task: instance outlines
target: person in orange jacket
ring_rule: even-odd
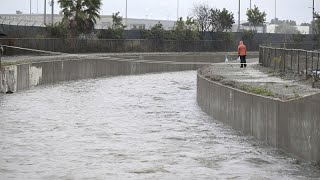
[[[244,45],[243,41],[240,41],[238,48],[238,55],[240,58],[241,64],[240,68],[246,67],[247,66],[246,61],[246,54],[247,50],[245,45]]]

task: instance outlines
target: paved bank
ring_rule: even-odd
[[[202,110],[216,119],[225,123],[242,132],[246,135],[250,135],[275,147],[281,149],[297,158],[316,163],[320,163],[320,110],[319,112],[320,96],[319,89],[315,89],[305,84],[291,80],[284,80],[279,77],[275,77],[260,70],[257,64],[252,64],[245,68],[240,68],[239,62],[217,64],[205,67],[198,71],[197,92],[197,101]],[[249,60],[250,63],[254,63],[258,60]]]
[[[103,58],[116,58],[132,60],[144,60],[161,61],[184,62],[201,62],[214,63],[223,62],[226,57],[231,60],[237,58],[236,52],[216,52],[212,53],[200,52],[195,53],[185,52],[176,53],[166,52],[160,53],[102,53],[80,54],[70,54],[52,55],[44,54],[36,56],[36,55],[12,56],[6,56],[2,57],[2,61],[4,65],[9,64],[29,63],[34,62],[60,61],[75,60]],[[259,56],[258,52],[250,52],[248,56],[253,58]]]
[[[249,59],[247,68],[240,68],[239,61],[232,61],[227,63],[215,64],[210,66],[206,66],[201,69],[199,73],[209,79],[231,87],[237,88],[245,91],[260,95],[267,96],[278,99],[285,100],[289,100],[303,97],[315,94],[320,93],[320,89],[314,88],[309,84],[304,81],[297,80],[293,79],[284,79],[276,75],[273,71],[269,71],[265,68],[261,67],[258,63],[258,59]]]

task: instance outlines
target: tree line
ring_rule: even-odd
[[[119,14],[119,12],[112,14],[112,25],[105,30],[95,31],[94,30],[95,25],[100,17],[100,12],[102,4],[102,0],[58,0],[63,18],[61,22],[51,25],[46,26],[48,36],[62,38],[74,38],[83,37],[88,38],[92,37],[104,39],[123,39],[126,26],[123,23],[123,19]],[[166,30],[160,22],[149,29],[145,30],[141,30],[141,37],[145,39],[168,40],[197,40],[206,39],[206,32],[215,32],[221,35],[219,40],[231,39],[229,33],[235,22],[234,14],[226,9],[227,8],[219,9],[210,7],[207,3],[197,3],[192,10],[192,16],[185,19],[179,18],[172,29]],[[266,21],[266,13],[262,11],[256,6],[251,9],[247,9],[246,13],[248,22],[252,27],[249,31],[243,30],[245,33],[254,34],[257,30],[257,26],[263,26]],[[270,22],[277,25],[276,30],[277,33],[299,33],[297,29],[294,26],[297,22],[289,20],[283,21],[275,19]]]

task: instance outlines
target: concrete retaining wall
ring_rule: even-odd
[[[78,60],[58,61],[42,62],[9,66],[3,68],[0,72],[0,92],[5,93],[9,91],[15,92],[21,90],[40,85],[51,84],[63,81],[67,81],[100,77],[105,76],[128,75],[141,74],[146,73],[175,71],[192,70],[196,70],[205,64],[165,62],[154,61],[146,62],[139,62],[139,60],[120,59],[118,58],[114,59],[110,58],[101,58],[99,59],[86,59]]]
[[[310,162],[320,162],[320,94],[318,94],[290,101],[282,101],[248,93],[213,82],[205,78],[198,74],[197,83],[197,100],[200,107],[208,114],[216,119],[221,121],[231,126],[235,129],[242,132],[246,135],[254,136],[254,137],[295,156]]]

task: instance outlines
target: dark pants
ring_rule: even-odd
[[[241,66],[239,67],[246,67],[247,66],[246,61],[246,56],[240,56]]]

